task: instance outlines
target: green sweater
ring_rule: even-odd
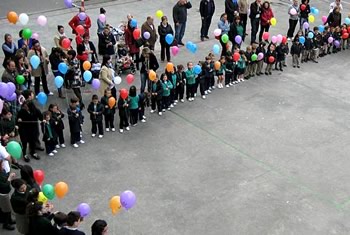
[[[174,89],[177,83],[177,77],[176,73],[175,73],[171,75],[172,83],[174,87],[173,87]]]
[[[129,96],[129,109],[138,109],[139,107],[139,96],[137,95],[133,97],[131,96]]]
[[[195,84],[195,80],[196,76],[192,68],[191,70],[189,69],[185,72],[186,76],[186,80],[187,84],[191,85]]]
[[[166,97],[170,95],[170,91],[173,87],[172,83],[171,82],[167,80],[168,81],[163,81],[162,85],[163,87],[163,96],[167,96]]]

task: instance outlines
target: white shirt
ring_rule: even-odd
[[[330,5],[330,9],[329,13],[333,12],[335,6],[337,6],[335,2],[332,2]],[[343,9],[341,2],[339,5],[340,11],[340,13]]]
[[[11,172],[10,171],[10,166],[7,158],[11,155],[6,151],[6,150],[4,146],[0,145],[0,159],[2,159],[3,160],[2,167],[5,171],[7,173]]]

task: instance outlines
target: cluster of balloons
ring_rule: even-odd
[[[189,40],[186,44],[186,48],[192,53],[195,54],[197,51],[197,45],[190,41]]]
[[[16,88],[15,84],[11,82],[6,83],[0,82],[0,93],[3,98],[8,101],[13,101],[17,99]],[[20,77],[19,80],[22,80],[22,77]],[[24,77],[23,78],[24,80]]]
[[[122,193],[120,196],[114,196],[110,199],[109,204],[109,206],[111,210],[113,215],[115,215],[123,208],[125,208],[127,210],[131,209],[135,204],[136,202],[136,198],[135,194],[131,191],[129,190],[127,190],[123,192]]]

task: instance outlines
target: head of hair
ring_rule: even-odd
[[[16,179],[15,179],[11,181],[11,185],[15,190],[19,190],[22,185],[27,183],[23,180],[18,178]]]
[[[188,66],[193,63],[190,61],[188,63],[187,61],[187,66]]]
[[[240,20],[240,16],[236,16],[234,20],[236,20],[234,21]]]
[[[56,225],[60,226],[60,227],[64,226],[67,222],[67,217],[68,217],[65,213],[61,212],[57,212],[56,214],[55,212],[54,218],[53,218]]]
[[[92,94],[92,100],[98,100],[98,95],[94,94],[93,96]]]
[[[23,31],[23,30],[22,28],[19,32],[19,36],[21,39]]]
[[[105,9],[101,7],[100,10],[100,14],[105,14],[106,12],[106,10]]]
[[[184,66],[182,64],[178,64],[180,65],[177,65],[177,70],[179,71],[183,71],[184,70]]]
[[[79,100],[75,97],[74,97],[70,99],[70,103],[78,103]]]
[[[129,90],[129,96],[134,97],[136,96],[137,92],[137,90],[135,86],[131,86]]]
[[[78,222],[81,218],[81,216],[79,212],[77,211],[72,211],[68,213],[67,218],[67,225],[69,226],[73,226],[75,222]]]
[[[58,105],[56,104],[50,104],[48,108],[48,111],[52,111],[52,110],[54,107],[58,107]]]
[[[39,213],[42,209],[43,208],[43,204],[44,203],[36,201],[38,202],[32,202],[27,205],[26,209],[26,213],[29,218],[35,217],[39,215]]]
[[[102,235],[104,230],[107,225],[106,221],[104,220],[97,220],[92,224],[91,229],[91,234],[94,235]]]
[[[35,188],[31,188],[33,189],[29,190],[27,198],[28,203],[29,202],[34,202],[38,201],[39,191]]]
[[[164,77],[167,76],[166,73],[162,73],[160,77],[160,80],[163,81],[164,81]]]
[[[220,20],[221,19],[228,14],[224,13],[220,16]]]
[[[111,59],[110,55],[104,55],[103,58],[102,62],[102,66],[105,65],[107,65],[110,59]]]
[[[67,55],[69,55],[73,57],[74,58],[75,58],[77,54],[75,50],[69,50],[67,53]]]
[[[23,165],[20,170],[21,179],[23,179],[27,184],[31,185],[35,182],[34,178],[33,169],[30,165]]]
[[[318,31],[319,29],[319,27],[315,26],[313,29],[313,31]]]
[[[105,96],[107,93],[107,92],[111,92],[111,89],[107,87],[104,91]]]
[[[50,118],[51,116],[51,112],[47,111],[46,111],[44,112],[43,113],[43,117],[44,119],[49,116]]]
[[[40,43],[38,40],[34,39],[32,41],[32,45],[34,46],[39,43]]]
[[[11,34],[7,33],[4,35],[4,39],[6,42],[7,37],[11,36]]]
[[[3,116],[7,115],[10,111],[11,112],[9,108],[5,107],[3,107],[3,109],[1,113],[2,117]]]
[[[61,25],[58,25],[57,28],[58,31],[63,28],[65,27]]]

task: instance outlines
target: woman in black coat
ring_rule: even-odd
[[[91,40],[90,42],[90,36],[86,34],[83,37],[83,42],[77,46],[77,59],[79,59],[80,63],[80,69],[83,74],[83,70],[84,72],[83,63],[86,61],[88,61],[93,64],[94,63],[98,63],[98,58],[95,46]]]
[[[234,14],[238,14],[239,7],[238,4],[238,0],[235,1],[231,0],[225,0],[225,13],[226,13],[228,17],[228,21],[229,23],[233,23],[234,19],[236,15]]]
[[[340,8],[336,6],[336,8],[335,6],[333,12],[330,13],[327,19],[327,22],[326,23],[331,27],[335,27],[339,26],[340,28],[341,24],[341,17]]]
[[[102,33],[98,34],[98,39],[99,37],[98,44],[99,54],[103,56],[106,55],[108,55],[113,56],[115,53],[115,49],[114,47],[116,43],[116,41],[113,35],[110,31],[109,27],[106,26],[103,31]]]
[[[143,48],[140,59],[141,64],[142,64],[140,72],[141,78],[141,86],[140,91],[142,94],[145,90],[146,86],[147,83],[148,89],[149,92],[151,89],[151,83],[149,79],[148,78],[148,74],[150,70],[156,71],[159,67],[159,64],[156,57],[151,50],[147,47]]]
[[[171,59],[170,52],[170,45],[166,41],[166,35],[169,34],[173,35],[174,34],[173,30],[171,26],[168,22],[168,20],[166,16],[163,16],[161,19],[162,21],[158,27],[158,34],[160,35],[161,53],[161,61],[164,62],[165,58],[165,52],[166,54],[168,63]]]

